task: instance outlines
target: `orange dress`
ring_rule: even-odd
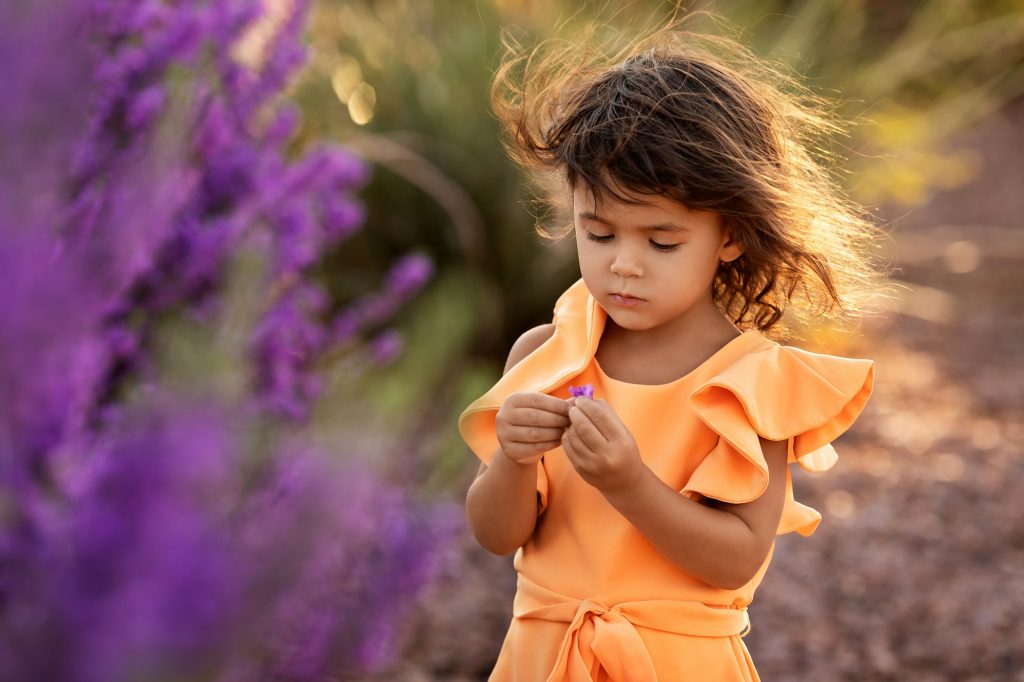
[[[606,376],[594,356],[608,316],[579,279],[559,297],[554,309],[555,332],[548,340],[509,370],[490,390],[463,410],[458,423],[463,440],[481,460],[488,463],[496,450],[495,417],[505,398],[515,391],[535,391],[569,399],[569,385],[593,384],[595,398],[606,400],[633,434],[644,461],[662,481],[695,500],[703,496],[742,504],[761,496],[768,484],[768,469],[757,437],[788,441],[789,460],[813,472],[830,468],[837,459],[830,442],[846,430],[862,411],[872,391],[874,362],[821,354],[778,344],[755,330],[745,331],[684,377],[663,385],[637,385]],[[534,533],[513,559],[519,578],[512,620],[490,680],[500,682],[612,681],[617,682],[751,682],[759,679],[742,637],[749,629],[747,609],[771,559],[771,550],[752,581],[737,590],[719,589],[690,576],[667,561],[641,533],[574,470],[560,447],[546,452],[536,468],[540,515]],[[795,531],[806,536],[814,532],[822,517],[817,511],[796,501],[787,469],[785,504],[777,534]]]

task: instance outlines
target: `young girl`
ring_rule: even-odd
[[[460,434],[482,463],[466,499],[469,522],[480,545],[497,554],[513,553],[518,585],[509,629],[490,680],[530,682],[564,680],[747,682],[759,679],[742,638],[749,629],[747,608],[770,562],[776,534],[812,534],[822,516],[794,499],[789,463],[820,472],[837,461],[830,442],[852,425],[872,391],[874,362],[809,352],[771,339],[789,302],[817,310],[827,319],[858,311],[857,295],[870,293],[879,274],[868,253],[877,231],[835,187],[812,155],[812,134],[835,129],[816,108],[785,91],[793,84],[728,39],[696,35],[671,24],[604,62],[578,55],[573,46],[527,54],[511,43],[491,94],[512,156],[530,170],[556,177],[552,205],[570,205],[581,275],[556,301],[552,322],[526,331],[511,348],[503,377],[460,415]]]

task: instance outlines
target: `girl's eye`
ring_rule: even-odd
[[[657,250],[665,252],[674,250],[680,245],[676,244],[663,244],[652,241],[650,241],[651,245]],[[601,243],[605,243],[612,239],[614,235],[606,235],[598,236],[586,230],[586,235],[588,239]]]

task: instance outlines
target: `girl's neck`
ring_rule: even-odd
[[[665,385],[690,374],[699,366],[740,335],[740,331],[718,312],[719,319],[711,318],[707,324],[669,330],[671,334],[662,329],[668,324],[656,329],[637,331],[623,329],[608,318],[595,355],[603,370],[611,376],[627,383]]]

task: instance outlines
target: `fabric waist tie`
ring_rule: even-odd
[[[597,661],[614,682],[657,682],[655,668],[646,647],[634,625],[677,634],[706,637],[744,636],[750,629],[747,608],[712,607],[697,601],[675,600],[645,600],[622,602],[609,606],[590,599],[580,600],[554,592],[519,574],[517,591],[513,605],[513,616],[517,619],[538,619],[571,624],[560,645],[556,663],[546,682],[580,682],[593,679],[591,673]]]

